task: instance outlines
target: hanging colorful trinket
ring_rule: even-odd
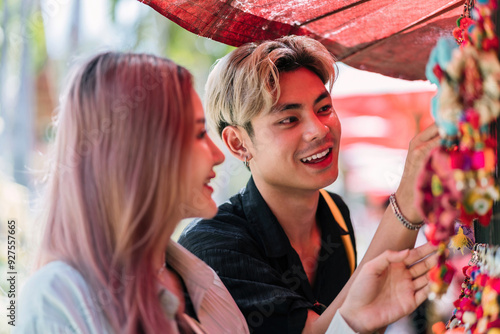
[[[457,27],[453,31],[453,35],[459,45],[466,43],[465,32],[470,25],[474,23],[470,15],[471,11],[474,6],[474,0],[468,0],[464,2],[464,9],[463,13],[457,20]]]
[[[464,255],[464,248],[472,249],[472,247],[474,243],[474,239],[473,232],[472,228],[463,225],[459,225],[455,228],[459,228],[458,229],[456,233],[452,238],[451,236],[450,244],[453,249],[460,250],[462,255]]]
[[[451,318],[445,326],[444,323],[437,323],[432,327],[434,334],[449,334],[456,333],[479,334],[500,334],[500,276],[500,251],[497,246],[491,247],[481,244],[476,244],[474,247],[473,255],[468,265],[463,268],[463,272],[465,277],[459,298],[454,303],[455,308]]]

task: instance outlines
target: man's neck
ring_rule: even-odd
[[[284,230],[294,248],[301,248],[311,244],[311,240],[314,236],[314,230],[316,228],[316,214],[319,198],[319,190],[297,190],[274,187],[258,180],[254,180],[257,187],[260,193]]]

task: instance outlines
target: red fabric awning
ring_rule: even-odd
[[[456,20],[462,12],[463,0],[440,0],[426,1],[404,0],[287,0],[279,1],[257,0],[150,0],[144,2],[166,17],[193,33],[210,38],[229,45],[238,46],[246,42],[267,39],[274,39],[284,35],[308,35],[320,41],[340,60],[354,67],[404,79],[425,79],[425,67],[430,51],[440,36],[451,36]]]

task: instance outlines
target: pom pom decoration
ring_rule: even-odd
[[[438,254],[439,254],[437,266],[436,266],[429,271],[430,287],[431,293],[428,299],[433,299],[445,293],[448,287],[451,283],[455,272],[455,270],[446,260],[445,249],[446,251],[446,243],[440,243],[438,249]]]
[[[432,330],[434,334],[442,334],[446,332],[446,325],[442,322],[437,322],[432,326]]]

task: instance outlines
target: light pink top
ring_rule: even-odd
[[[207,333],[238,333],[245,334],[249,332],[245,319],[231,296],[213,269],[208,266],[201,260],[188,251],[180,245],[172,241],[168,247],[166,261],[182,278],[185,284],[202,328]]]

